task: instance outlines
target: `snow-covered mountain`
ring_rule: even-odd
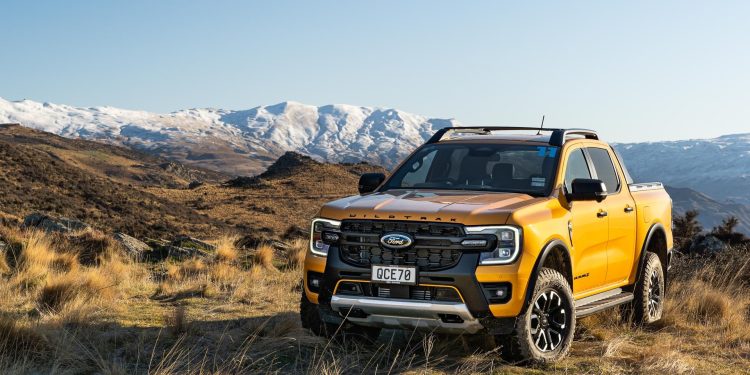
[[[620,144],[614,145],[622,155],[634,179],[641,181],[660,181],[675,187],[686,187],[707,194],[714,199],[721,202],[733,202],[750,205],[750,133],[723,136],[712,139]]]
[[[313,106],[294,102],[287,102],[244,110],[192,109],[163,114],[106,107],[84,108],[25,100],[9,101],[0,98],[0,122],[14,122],[67,137],[95,140],[128,146],[171,158],[187,164],[239,175],[251,175],[261,172],[285,151],[296,151],[324,161],[339,162],[367,161],[390,168],[442,127],[459,125],[455,120],[427,118],[398,110],[346,105]],[[637,181],[661,181],[670,186],[690,188],[707,194],[718,202],[734,202],[750,205],[750,134],[738,134],[713,139],[620,144],[616,146]]]
[[[456,121],[449,119],[434,119],[408,113],[399,110],[343,105],[312,106],[294,102],[285,102],[274,105],[256,107],[248,110],[192,109],[163,114],[106,107],[84,108],[26,100],[8,101],[0,98],[0,122],[17,122],[29,127],[54,133],[65,137],[91,139],[128,146],[173,158],[188,164],[235,174],[254,174],[260,172],[285,151],[297,151],[325,161],[352,162],[364,160],[389,167],[398,162],[439,128],[458,125]]]

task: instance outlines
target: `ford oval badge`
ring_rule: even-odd
[[[406,234],[396,233],[389,233],[382,236],[380,240],[381,244],[387,248],[396,249],[402,249],[407,248],[412,245],[414,241],[411,236]]]

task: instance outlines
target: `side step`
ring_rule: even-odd
[[[577,301],[576,306],[576,317],[579,318],[594,314],[601,311],[632,301],[634,297],[633,293],[620,291],[622,289],[616,289],[618,290],[603,293]]]

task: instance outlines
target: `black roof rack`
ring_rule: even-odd
[[[494,131],[511,131],[524,130],[531,131],[552,132],[549,139],[549,144],[553,146],[562,146],[565,142],[568,136],[573,135],[577,135],[582,136],[587,139],[599,139],[597,134],[594,130],[580,129],[541,128],[529,127],[448,127],[438,130],[427,142],[428,144],[432,143],[436,143],[440,141],[446,133],[450,132],[479,134],[488,135]]]

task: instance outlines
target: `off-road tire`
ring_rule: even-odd
[[[511,362],[541,364],[554,362],[566,356],[572,344],[576,321],[575,317],[574,302],[570,285],[563,275],[554,269],[542,268],[537,280],[532,296],[526,309],[516,320],[515,328],[512,334],[500,336],[496,338],[497,343],[502,345],[502,354],[505,359]],[[550,310],[543,306],[543,301],[550,301]],[[550,333],[542,335],[544,340],[538,336],[546,331]],[[542,344],[549,350],[539,349]],[[555,336],[552,332],[563,331]],[[545,316],[543,324],[540,314]],[[549,300],[549,296],[555,297]]]
[[[660,259],[655,253],[647,252],[645,255],[645,259],[642,272],[640,278],[636,283],[634,287],[634,297],[633,301],[622,306],[621,311],[621,315],[625,320],[632,319],[633,324],[640,325],[653,323],[661,319],[663,314],[665,291],[665,279],[662,265]]]
[[[318,305],[309,301],[304,291],[302,291],[300,306],[300,315],[302,327],[308,329],[318,336],[334,340],[342,344],[370,345],[376,341],[380,334],[381,330],[380,328],[358,326],[349,322],[345,321],[340,325],[325,322],[321,317],[321,313]]]

